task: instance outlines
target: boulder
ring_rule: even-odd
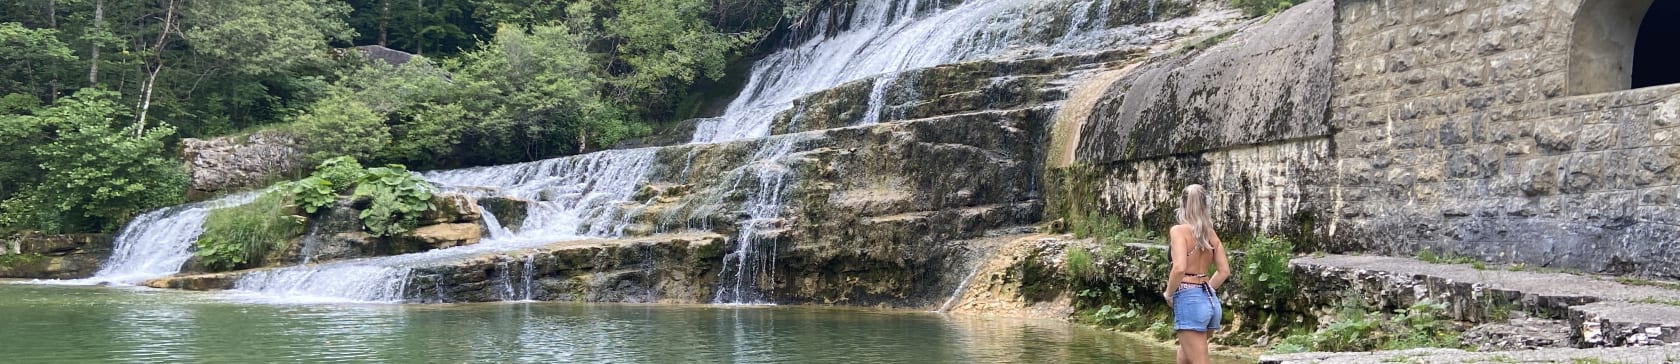
[[[483,238],[485,229],[479,224],[475,223],[449,223],[424,226],[417,229],[409,236],[398,238],[402,240],[407,240],[420,243],[422,250],[438,249],[477,244]]]
[[[299,140],[291,134],[277,131],[261,131],[245,136],[234,136],[209,139],[186,138],[181,141],[181,154],[188,163],[191,181],[188,193],[191,199],[201,199],[223,193],[260,187],[303,171],[304,154]]]

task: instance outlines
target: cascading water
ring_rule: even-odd
[[[832,88],[844,83],[873,76],[948,63],[992,57],[1007,51],[1021,51],[1050,38],[1054,44],[1037,44],[1049,50],[1062,43],[1088,43],[1100,33],[1102,21],[1093,22],[1096,26],[1082,26],[1058,37],[1045,38],[1030,31],[1046,20],[1037,17],[1057,12],[1038,9],[1049,4],[1065,4],[1070,0],[971,0],[950,9],[940,9],[911,0],[858,0],[847,22],[851,28],[836,34],[818,34],[798,45],[772,54],[756,62],[741,95],[731,102],[722,116],[700,121],[692,140],[695,144],[768,136],[772,118],[778,113],[789,108],[793,100],[806,94]],[[1102,16],[1106,17],[1106,0]]]
[[[718,289],[712,302],[731,304],[755,304],[764,303],[764,294],[758,284],[762,279],[774,281],[776,249],[775,240],[766,241],[762,234],[781,225],[780,215],[784,209],[785,197],[784,188],[794,176],[790,168],[783,160],[788,156],[803,142],[809,140],[810,134],[795,134],[769,138],[752,158],[752,162],[741,171],[730,190],[738,190],[741,183],[749,178],[756,183],[756,188],[743,205],[748,218],[738,223],[738,232],[735,242],[735,249],[725,255]]]
[[[611,236],[620,230],[625,207],[653,165],[654,149],[604,151],[591,154],[510,165],[430,172],[422,176],[446,189],[461,191],[494,191],[496,195],[530,200],[527,217],[517,233],[498,233],[499,223],[491,227],[491,237],[478,244],[411,254],[290,267],[249,273],[236,282],[235,289],[253,294],[260,299],[293,302],[337,301],[398,302],[405,301],[412,268],[487,252],[506,251],[588,236]],[[508,294],[509,299],[530,298],[530,283],[525,283],[523,291]],[[527,277],[517,279],[529,280],[530,262],[526,262]],[[486,221],[493,219],[486,211]]]
[[[211,210],[250,203],[260,193],[250,192],[230,195],[217,199],[155,210],[136,217],[126,226],[114,241],[114,251],[93,277],[69,282],[74,283],[100,283],[139,284],[149,279],[171,275],[179,272],[183,264],[193,256],[192,247],[203,229],[203,225]]]
[[[900,74],[895,72],[883,75],[876,78],[873,82],[867,108],[863,119],[859,124],[866,125],[879,123],[882,119],[888,93]]]

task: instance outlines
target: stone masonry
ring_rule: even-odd
[[[1565,91],[1570,75],[1570,50],[1578,12],[1616,1],[1341,0],[1336,5],[1337,44],[1330,126],[1335,130],[1334,208],[1323,235],[1352,247],[1396,255],[1409,255],[1425,249],[1473,256],[1498,263],[1517,262],[1598,272],[1672,278],[1680,277],[1680,266],[1665,263],[1680,258],[1680,209],[1674,201],[1680,182],[1680,127],[1680,85],[1571,96]]]
[[[1680,278],[1680,265],[1662,263],[1680,259],[1680,168],[1680,84],[1627,90],[1629,74],[1613,65],[1631,63],[1633,38],[1649,0],[1316,0],[1243,26],[1221,43],[1215,35],[1150,60],[1115,82],[1079,128],[1075,156],[1081,178],[1060,181],[1071,198],[1097,199],[1097,209],[1158,229],[1171,224],[1178,191],[1191,182],[1210,186],[1220,230],[1237,237],[1256,233],[1289,236],[1309,250],[1361,251],[1408,257],[1424,250],[1475,257],[1486,261],[1671,279]]]

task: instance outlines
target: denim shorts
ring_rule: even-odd
[[[1222,306],[1211,288],[1203,285],[1181,285],[1180,289],[1173,293],[1175,330],[1188,330],[1202,332],[1210,332],[1219,330],[1222,317]]]

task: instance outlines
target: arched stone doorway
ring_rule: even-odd
[[[1571,95],[1581,95],[1625,90],[1634,87],[1635,62],[1641,43],[1673,43],[1672,39],[1641,39],[1642,27],[1648,18],[1647,13],[1653,9],[1653,0],[1583,0],[1574,16],[1569,54],[1567,93]],[[1655,35],[1670,26],[1679,26],[1680,19],[1664,18],[1652,23]],[[1657,10],[1664,11],[1677,1],[1664,1]],[[1667,45],[1650,45],[1645,48],[1662,47]],[[1654,53],[1673,53],[1672,49]],[[1644,60],[1641,65],[1658,61]]]

